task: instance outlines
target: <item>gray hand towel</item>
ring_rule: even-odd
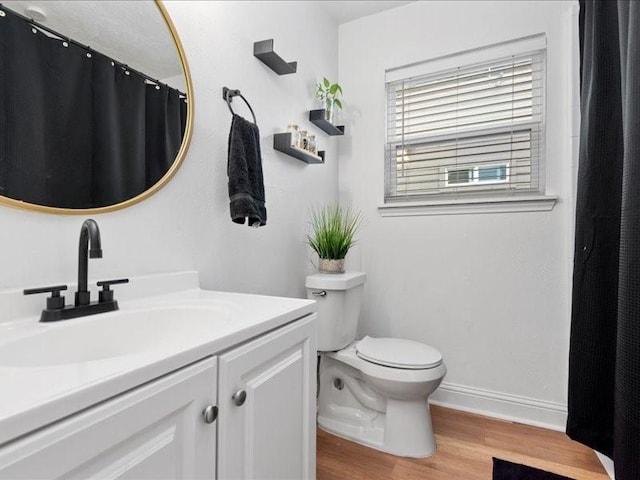
[[[244,224],[246,218],[249,226],[257,227],[266,225],[267,215],[266,213],[259,130],[257,125],[248,121],[237,114],[233,114],[228,145],[228,183],[230,202],[230,212],[233,223]]]

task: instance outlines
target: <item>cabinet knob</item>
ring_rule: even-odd
[[[218,407],[214,405],[210,405],[204,409],[202,413],[203,415],[204,420],[207,424],[211,424],[212,423],[217,419],[218,413]]]
[[[232,399],[235,405],[237,406],[241,406],[245,403],[247,395],[245,390],[240,390],[233,394]]]

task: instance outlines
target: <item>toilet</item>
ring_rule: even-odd
[[[360,314],[363,288],[367,275],[360,272],[347,272],[343,274],[314,274],[307,277],[305,284],[309,298],[317,300],[318,312],[318,341],[319,365],[318,424],[321,429],[364,445],[398,456],[421,458],[435,454],[436,448],[428,402],[429,395],[437,389],[446,373],[441,353],[433,347],[415,341],[396,338],[375,338],[367,336],[356,341],[358,319]]]

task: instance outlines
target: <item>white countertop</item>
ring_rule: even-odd
[[[39,323],[37,315],[16,320],[0,322],[0,347],[17,339],[50,329],[71,326],[73,322],[108,322],[111,316],[130,311],[181,306],[204,308],[229,305],[228,319],[222,324],[212,323],[212,329],[196,339],[179,345],[84,362],[42,366],[10,366],[0,364],[0,445],[144,383],[206,357],[220,353],[229,348],[316,311],[315,302],[310,300],[208,291],[193,287],[193,272],[185,285],[191,287],[182,291],[174,278],[173,287],[178,291],[152,296],[153,288],[139,288],[147,296],[133,299],[134,295],[130,292],[119,299],[120,311],[45,324]],[[176,318],[176,332],[181,331],[180,319]]]

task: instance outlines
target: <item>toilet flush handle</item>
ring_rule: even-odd
[[[328,293],[324,290],[320,290],[322,291],[316,291],[312,292],[312,295],[318,297],[325,297],[327,294]]]

